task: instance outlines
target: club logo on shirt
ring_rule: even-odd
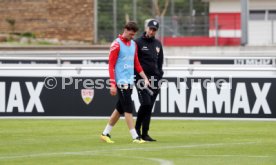
[[[124,64],[124,69],[133,69],[135,67],[132,65]]]
[[[81,95],[83,100],[85,104],[89,105],[92,101],[94,96],[94,89],[82,89],[81,91]]]
[[[134,57],[130,55],[128,55],[122,58],[124,59],[122,60],[127,61],[133,61]]]
[[[157,54],[159,54],[160,50],[160,47],[156,47]]]

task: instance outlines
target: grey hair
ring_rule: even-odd
[[[144,24],[145,32],[148,26],[148,24],[151,20],[155,20],[151,18],[150,19],[146,19],[144,23]]]

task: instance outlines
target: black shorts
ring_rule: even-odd
[[[134,107],[131,96],[132,92],[132,90],[133,86],[129,85],[117,85],[117,92],[119,100],[117,102],[116,107],[117,111],[121,114],[128,113],[132,113],[134,108],[133,105]]]

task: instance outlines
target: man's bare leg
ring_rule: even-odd
[[[133,117],[132,113],[129,113],[125,112],[124,115],[125,115],[125,119],[131,134],[132,138],[134,139],[138,138],[138,135],[135,129],[134,128],[134,124]]]
[[[106,126],[103,132],[103,135],[111,134],[110,133],[114,125],[116,124],[120,117],[120,114],[117,109],[115,109],[110,117],[110,118],[107,125]]]
[[[106,126],[101,136],[100,137],[101,140],[107,143],[113,143],[115,142],[111,140],[111,138],[110,133],[114,125],[116,124],[120,117],[120,113],[116,110],[118,109],[115,109],[110,117],[110,118],[107,125]]]
[[[115,109],[112,114],[109,120],[108,124],[112,126],[114,126],[116,124],[120,117],[120,114],[117,109]]]

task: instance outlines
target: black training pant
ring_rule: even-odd
[[[156,98],[160,91],[159,86],[158,89],[150,89],[154,92],[153,96],[150,96],[146,91],[146,90],[141,89],[137,86],[136,86],[137,88],[139,100],[141,105],[138,111],[136,123],[135,128],[139,136],[141,136],[141,126],[142,128],[142,135],[147,135],[149,130],[151,117],[152,111]],[[155,87],[157,87],[156,85]]]

